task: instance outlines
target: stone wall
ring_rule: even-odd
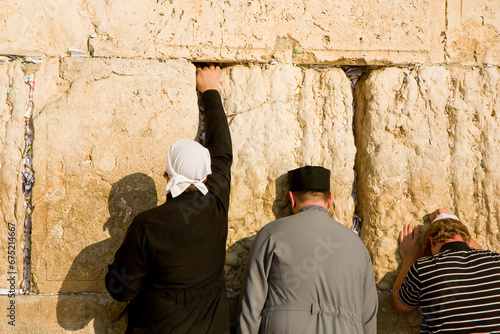
[[[33,116],[36,135],[34,147],[34,167],[36,178],[33,199],[36,208],[33,214],[33,246],[32,267],[34,290],[41,293],[64,292],[106,292],[102,278],[124,236],[124,230],[134,216],[145,209],[156,206],[163,182],[163,174],[168,144],[184,137],[194,139],[197,133],[198,114],[196,92],[192,89],[195,77],[192,65],[185,61],[166,61],[146,60],[65,58],[44,68],[46,76],[58,79],[49,83],[57,87],[45,87],[61,93],[59,98],[46,104]],[[96,258],[103,260],[98,264],[94,263]]]
[[[420,320],[418,312],[400,315],[393,309],[390,292],[400,263],[396,233],[408,222],[426,224],[428,214],[438,206],[451,208],[470,228],[481,245],[500,252],[500,174],[497,167],[500,160],[500,11],[495,0],[346,1],[194,1],[50,0],[6,3],[0,8],[0,187],[0,286],[1,332],[38,333],[121,333],[126,322],[123,303],[114,302],[106,293],[102,278],[133,216],[164,201],[160,195],[164,185],[162,175],[168,146],[180,138],[197,138],[200,123],[195,86],[195,63],[201,61],[222,62],[221,92],[233,139],[234,159],[226,272],[233,319],[246,258],[256,232],[270,220],[290,214],[285,172],[305,164],[320,164],[331,169],[334,204],[331,216],[351,228],[354,213],[363,221],[360,235],[372,257],[380,300],[379,333],[418,333]],[[22,186],[32,167],[36,179],[32,191]],[[15,301],[16,328],[8,325],[11,302]],[[7,295],[12,288],[29,294]]]
[[[197,61],[242,62],[268,62],[274,59],[281,62],[306,64],[319,63],[358,64],[395,64],[453,62],[465,64],[500,63],[500,21],[497,0],[410,0],[388,1],[364,0],[360,1],[344,0],[339,1],[301,0],[286,1],[226,0],[195,1],[175,0],[34,0],[29,2],[7,2],[0,9],[0,54],[10,54],[44,56],[58,56],[66,54],[69,49],[81,50],[91,56],[155,58],[184,58]]]
[[[376,280],[381,297],[389,303],[392,284],[397,274],[399,258],[397,246],[398,234],[403,225],[410,223],[424,224],[428,222],[428,214],[437,206],[451,208],[468,227],[480,244],[492,250],[499,251],[500,202],[495,194],[499,189],[500,175],[496,167],[500,157],[498,150],[500,143],[500,122],[497,111],[500,106],[500,71],[498,67],[485,67],[467,70],[462,67],[422,66],[410,70],[391,68],[373,71],[360,82],[356,92],[357,106],[355,122],[357,152],[356,163],[359,203],[357,211],[363,222],[361,236],[372,255]],[[382,314],[393,312],[389,307],[378,314],[384,328],[392,328],[395,324],[391,314],[387,317]],[[403,332],[398,323],[390,333]]]

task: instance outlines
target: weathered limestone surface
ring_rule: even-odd
[[[420,333],[421,315],[419,311],[408,312],[403,315],[393,307],[392,294],[388,291],[379,291],[379,306],[377,322],[378,334],[416,334]]]
[[[36,55],[64,55],[71,48],[81,49],[86,47],[89,33],[93,27],[90,17],[89,9],[93,2],[83,1],[54,0],[42,1],[4,1],[0,10],[0,16],[2,23],[0,31],[2,41],[1,54]]]
[[[290,1],[275,0],[269,1],[197,1],[171,0],[167,1],[83,0],[67,1],[56,0],[26,2],[5,2],[0,9],[0,54],[13,54],[39,56],[65,56],[70,49],[81,50],[90,55],[116,57],[186,58],[194,61],[255,62],[268,62],[274,59],[286,63],[323,63],[375,65],[418,63],[500,64],[500,11],[497,0],[423,0],[385,1],[365,0],[361,1],[343,0],[339,2],[294,0]]]
[[[23,251],[22,247],[24,218],[24,210],[23,206],[24,198],[22,179],[23,160],[25,124],[24,116],[28,109],[29,88],[25,83],[22,62],[16,61],[0,65],[0,103],[1,107],[0,128],[0,223],[1,227],[0,236],[0,289],[8,289],[12,286],[7,282],[7,278],[14,277],[16,289],[20,288],[22,277]]]
[[[358,212],[363,221],[362,238],[372,254],[377,282],[382,280],[381,284],[385,284],[384,276],[390,270],[396,270],[398,263],[396,258],[397,236],[402,226],[411,222],[418,221],[436,205],[448,206],[452,203],[448,192],[449,182],[447,173],[450,157],[450,149],[448,145],[448,119],[445,112],[449,97],[449,72],[443,67],[417,67],[412,72],[402,69],[392,68],[374,71],[361,83],[356,92],[357,102],[357,110],[355,118],[355,134],[358,151],[356,165],[358,176]],[[390,289],[389,285],[382,285],[381,289]],[[387,281],[392,284],[393,276]]]
[[[426,215],[438,207],[449,207],[474,232],[480,244],[495,251],[500,251],[498,228],[500,223],[498,194],[500,177],[497,166],[499,159],[500,122],[497,115],[500,102],[500,70],[494,67],[477,68],[472,70],[459,67],[423,66],[408,70],[392,68],[373,71],[359,85],[356,92],[357,108],[355,120],[357,154],[356,167],[358,174],[358,212],[363,221],[362,238],[372,255],[378,288],[383,293],[389,293],[399,266],[398,233],[404,225],[409,223],[420,224],[429,222]],[[384,313],[380,313],[378,318],[387,321]],[[400,322],[406,322],[406,315]]]
[[[273,58],[286,63],[310,63],[331,62],[347,64],[400,64],[410,62],[441,62],[444,58],[443,39],[442,32],[446,30],[446,1],[412,0],[379,2],[375,0],[309,1],[298,0],[290,1],[274,0],[270,1],[222,0],[198,1],[172,0],[168,1],[82,0],[71,1],[55,0],[27,2],[7,2],[0,10],[0,54],[13,54],[47,56],[65,55],[69,49],[80,49],[96,56],[131,57],[181,57],[193,60],[269,62]]]
[[[103,279],[106,269],[123,238],[125,230],[133,217],[143,210],[156,206],[165,181],[162,177],[168,146],[180,138],[196,138],[198,123],[198,112],[194,82],[194,66],[182,61],[79,59],[64,58],[59,62],[46,63],[39,77],[48,79],[42,89],[57,98],[41,104],[41,109],[37,108],[34,124],[36,135],[34,154],[37,187],[34,192],[33,237],[33,258],[34,292],[105,292]]]
[[[114,301],[108,294],[81,294],[79,295],[18,295],[11,299],[6,296],[0,296],[0,307],[2,311],[2,320],[0,324],[0,333],[56,334],[63,333],[94,334],[114,334],[125,333],[127,315],[121,316],[125,304]],[[7,323],[13,319],[6,316],[11,313],[6,309],[11,306],[14,300],[15,314],[15,328]]]
[[[266,223],[289,213],[286,174],[289,169],[308,164],[320,164],[332,169],[333,218],[350,227],[354,211],[364,220],[361,236],[372,256],[380,296],[379,333],[418,333],[421,314],[415,312],[401,316],[393,309],[390,292],[399,264],[397,236],[403,224],[412,223],[427,224],[426,215],[439,206],[450,208],[468,225],[481,245],[500,252],[500,199],[500,173],[498,169],[500,158],[500,68],[491,66],[417,66],[371,70],[359,83],[356,90],[357,113],[353,114],[350,82],[340,68],[315,69],[279,64],[226,67],[221,72],[221,91],[233,138],[234,160],[226,272],[233,318],[244,265],[255,234]],[[36,80],[35,96],[34,195],[32,269],[32,291],[41,295],[16,296],[17,332],[36,333],[121,333],[126,319],[118,318],[125,304],[112,301],[105,293],[103,276],[134,215],[163,201],[160,194],[165,183],[161,176],[169,145],[180,138],[195,138],[198,130],[198,111],[194,86],[194,66],[182,60],[49,58],[38,64],[23,65],[19,60],[0,65],[0,96],[3,106],[0,127],[1,181],[0,216],[2,222],[0,262],[6,263],[7,222],[16,220],[18,286],[21,278],[24,201],[21,176],[24,141],[24,115],[28,107],[29,91],[24,75],[33,75]],[[354,167],[358,175],[356,209],[352,195]],[[0,288],[6,288],[6,264],[0,267]],[[0,307],[6,310],[11,299],[0,295]],[[6,320],[0,323],[0,332],[10,332]]]
[[[468,64],[500,64],[500,7],[497,0],[453,0],[447,2],[448,24],[446,35],[446,60],[465,65]]]
[[[451,138],[451,151],[450,178],[452,182],[450,191],[456,211],[459,217],[468,223],[480,244],[487,248],[500,252],[500,236],[499,232],[500,220],[500,172],[498,168],[500,161],[500,69],[496,67],[483,67],[471,71],[461,68],[452,68],[450,72],[452,80],[452,98],[449,104]]]
[[[354,208],[352,190],[354,179],[353,163],[356,150],[352,133],[352,95],[350,82],[342,70],[334,69],[319,71],[311,69],[304,70],[290,65],[276,65],[265,68],[258,66],[237,66],[226,69],[222,77],[222,94],[229,117],[233,141],[234,157],[232,176],[231,204],[229,213],[230,227],[228,242],[229,248],[227,256],[228,284],[230,289],[238,291],[241,283],[240,278],[252,240],[246,238],[253,235],[268,222],[291,213],[288,203],[287,171],[308,164],[324,166],[332,170],[332,190],[335,204],[332,213],[333,218],[350,227]]]

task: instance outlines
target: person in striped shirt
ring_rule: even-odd
[[[423,234],[421,247],[419,241],[419,226],[408,225],[403,228],[399,237],[402,265],[393,287],[393,302],[398,311],[409,311],[420,306],[422,313],[421,333],[500,333],[500,254],[487,250],[483,250],[471,237],[466,227],[456,216],[452,215],[445,209],[438,209],[430,215],[431,222]]]

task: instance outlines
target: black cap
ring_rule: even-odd
[[[330,170],[323,167],[317,166],[305,166],[288,172],[288,179],[290,190],[291,192],[300,191],[330,191]]]

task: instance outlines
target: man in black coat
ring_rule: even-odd
[[[106,276],[106,286],[111,296],[120,301],[130,301],[128,307],[128,325],[126,333],[177,333],[181,334],[194,333],[229,333],[228,314],[224,277],[225,248],[227,235],[230,185],[230,168],[232,161],[232,145],[226,117],[218,90],[220,67],[211,66],[196,69],[196,84],[203,97],[206,132],[206,149],[196,142],[185,140],[175,143],[170,150],[165,175],[168,180],[167,189],[167,199],[164,204],[140,214],[134,218]]]

